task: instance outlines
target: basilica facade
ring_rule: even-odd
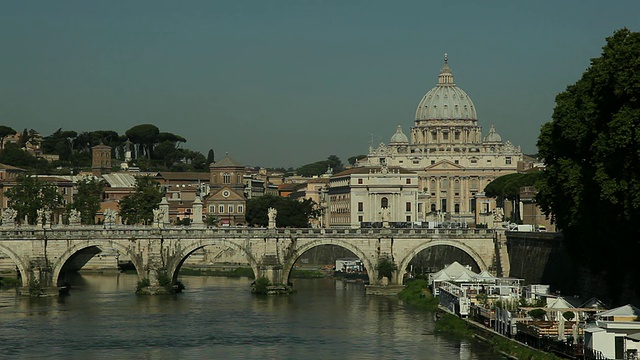
[[[418,192],[415,196],[417,213],[415,221],[457,221],[469,223],[487,223],[483,219],[496,212],[495,205],[492,200],[484,197],[483,190],[488,183],[500,176],[517,172],[518,162],[523,160],[523,152],[508,141],[504,142],[492,125],[484,137],[482,128],[478,123],[478,117],[475,106],[467,93],[455,85],[452,71],[445,54],[444,66],[440,72],[436,86],[427,92],[417,106],[415,120],[407,137],[402,130],[401,125],[397,127],[388,144],[381,143],[378,147],[370,147],[367,157],[358,162],[358,166],[367,167],[400,167],[418,174]],[[404,214],[392,214],[393,218],[404,219]],[[380,208],[373,212],[382,212]],[[382,204],[375,205],[381,208]]]

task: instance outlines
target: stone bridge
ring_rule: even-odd
[[[370,284],[379,284],[377,265],[384,259],[392,261],[398,269],[389,280],[390,285],[402,285],[404,270],[419,252],[431,247],[444,245],[454,247],[468,254],[482,271],[500,264],[499,237],[490,229],[268,229],[261,228],[121,227],[59,226],[51,228],[24,227],[20,228],[0,229],[0,251],[12,259],[22,278],[22,287],[27,288],[36,281],[40,286],[49,288],[60,286],[63,281],[65,272],[78,256],[90,256],[110,248],[130,258],[137,271],[139,279],[149,279],[151,285],[158,285],[159,274],[164,274],[175,282],[182,264],[193,252],[207,246],[216,245],[234,249],[244,255],[256,278],[266,277],[274,284],[288,284],[290,274],[297,259],[305,252],[315,247],[325,245],[336,245],[351,251],[362,260],[368,274]]]

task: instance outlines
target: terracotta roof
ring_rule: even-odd
[[[200,180],[209,181],[210,177],[210,173],[206,172],[159,172],[157,176],[167,180]]]
[[[244,166],[227,155],[224,158],[218,162],[211,164],[210,167],[243,167],[244,169]]]

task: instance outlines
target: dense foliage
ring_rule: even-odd
[[[135,192],[124,197],[119,203],[119,213],[126,224],[149,224],[153,223],[153,210],[158,208],[160,202],[163,196],[158,183],[148,176],[136,177],[136,187]]]
[[[69,207],[70,209],[74,209],[80,212],[81,216],[81,224],[93,225],[95,222],[95,217],[100,208],[101,197],[104,187],[103,181],[97,178],[87,177],[78,181],[76,185],[77,189],[77,194],[74,195],[74,201]]]
[[[22,223],[26,217],[28,224],[35,224],[40,220],[43,224],[50,223],[51,218],[47,219],[44,218],[38,219],[38,210],[41,209],[52,212],[61,207],[63,203],[63,199],[56,186],[49,182],[41,181],[36,177],[32,176],[19,175],[14,186],[5,191],[5,195],[8,199],[8,207],[12,208],[17,211],[17,216],[15,220],[19,223]]]
[[[294,199],[271,195],[266,195],[250,199],[247,202],[246,220],[250,226],[268,226],[268,208],[274,208],[277,210],[276,223],[277,227],[291,227],[304,228],[309,226],[309,217],[315,216],[314,203],[312,200],[308,199],[301,201],[294,200]]]
[[[204,171],[208,170],[207,158],[199,152],[181,148],[181,144],[187,141],[182,136],[166,132],[161,132],[155,125],[147,124],[133,126],[122,135],[112,130],[101,130],[85,132],[77,132],[73,130],[64,130],[60,128],[51,134],[43,137],[40,143],[37,132],[32,129],[23,131],[18,142],[14,144],[6,144],[5,149],[0,148],[0,163],[16,166],[40,173],[61,173],[68,174],[70,170],[76,172],[81,169],[91,169],[92,147],[102,144],[110,146],[112,150],[112,158],[121,161],[125,161],[125,153],[129,152],[132,156],[131,165],[140,166],[141,170],[160,171]],[[56,155],[60,158],[51,162],[25,151],[25,145],[28,141],[33,145],[39,145],[43,153],[47,155]],[[14,129],[0,124],[0,141],[8,136],[17,133]]]
[[[552,214],[558,226],[564,234],[565,242],[574,254],[594,272],[603,272],[608,275],[609,292],[614,297],[622,292],[625,277],[633,280],[636,293],[640,294],[640,267],[630,265],[635,263],[640,252],[640,227],[636,226],[640,215],[640,34],[623,28],[609,37],[600,57],[591,60],[591,65],[579,80],[557,96],[552,121],[543,126],[538,141],[539,154],[545,161],[546,169],[539,187],[538,202],[545,211]]]
[[[301,167],[296,170],[297,175],[309,177],[314,176],[318,176],[327,172],[330,167],[334,174],[342,171],[344,167],[340,159],[336,155],[332,155],[327,158],[327,160],[319,161],[301,166]]]

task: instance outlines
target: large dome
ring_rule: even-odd
[[[454,120],[458,119],[467,120],[477,120],[477,115],[475,107],[469,96],[461,89],[454,85],[452,72],[448,64],[448,60],[445,53],[445,63],[438,78],[438,85],[426,93],[418,105],[416,112],[416,120]]]

